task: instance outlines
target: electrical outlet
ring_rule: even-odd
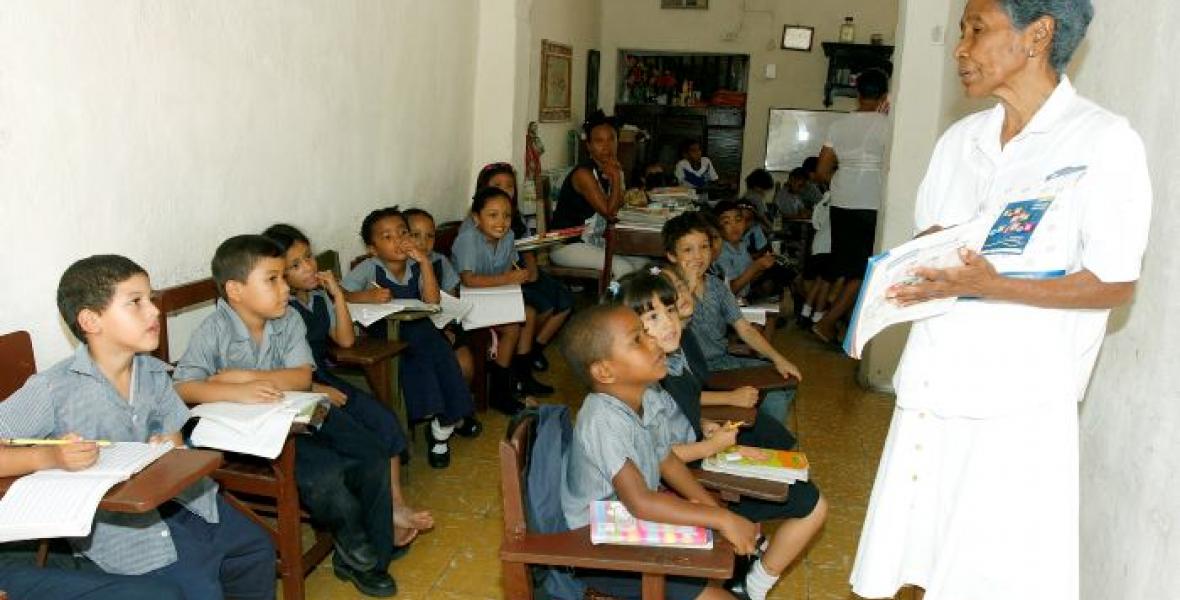
[[[740,34],[736,31],[730,31],[723,34],[721,40],[731,42],[737,40]]]

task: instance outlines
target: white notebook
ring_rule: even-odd
[[[156,444],[129,442],[119,442],[100,449],[98,462],[87,469],[73,472],[57,469],[44,470],[22,477],[15,482],[0,501],[0,543],[21,540],[61,537],[83,537],[89,535],[98,505],[109,489],[140,471],[173,448],[171,442]]]
[[[191,435],[192,443],[197,446],[253,455],[274,459],[280,453],[293,422],[307,423],[317,406],[328,402],[326,394],[305,392],[284,392],[284,400],[269,404],[246,404],[230,402],[221,402],[202,404],[192,408],[190,414],[201,418]]]
[[[523,322],[525,318],[524,302],[520,285],[515,284],[502,286],[478,288],[461,287],[461,298],[471,302],[472,308],[462,320],[463,328],[469,330],[509,323]]]

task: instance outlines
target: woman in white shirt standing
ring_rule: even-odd
[[[858,109],[834,122],[819,156],[817,176],[822,182],[830,182],[831,203],[830,214],[832,233],[832,274],[845,279],[844,287],[829,311],[813,326],[812,331],[824,341],[832,340],[836,333],[836,323],[847,314],[855,302],[868,259],[873,253],[877,216],[883,192],[885,154],[890,138],[890,122],[884,111],[888,90],[888,79],[885,73],[877,69],[869,69],[859,75],[857,81]]]
[[[894,381],[897,403],[872,494],[851,580],[855,593],[867,598],[892,597],[903,584],[925,589],[925,600],[1075,600],[1079,595],[1079,465],[1077,401],[1081,401],[1103,338],[1109,309],[1131,300],[1146,245],[1152,198],[1143,144],[1126,120],[1079,96],[1063,72],[1093,16],[1090,0],[968,0],[961,21],[962,36],[954,54],[967,96],[996,96],[998,105],[956,122],[939,140],[918,193],[915,232],[968,223],[988,232],[980,252],[962,251],[963,267],[917,270],[921,281],[886,293],[900,303],[960,296],[949,312],[914,323]]]

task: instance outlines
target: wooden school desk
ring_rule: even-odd
[[[222,456],[220,452],[207,450],[173,449],[127,480],[116,485],[109,490],[99,504],[100,509],[113,512],[132,513],[142,513],[154,509],[173,498],[202,477],[209,475],[222,464]],[[4,495],[17,477],[1,477],[0,482],[0,498]]]

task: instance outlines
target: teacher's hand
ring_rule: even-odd
[[[901,306],[905,306],[933,299],[964,296],[979,297],[987,297],[994,283],[1002,278],[988,260],[978,253],[965,249],[960,249],[960,257],[965,265],[943,269],[919,268],[914,271],[914,275],[924,280],[917,283],[891,286],[886,292],[886,297]]]

